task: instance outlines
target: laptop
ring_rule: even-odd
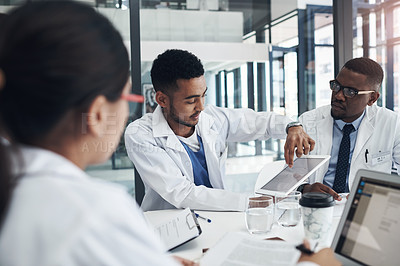
[[[337,258],[345,265],[378,265],[382,266],[395,265],[400,265],[400,176],[365,170],[359,170],[357,174],[348,200],[339,224],[332,244],[332,248]]]

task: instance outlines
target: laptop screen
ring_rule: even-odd
[[[362,264],[375,265],[398,265],[400,258],[400,184],[375,179],[361,176],[358,186],[346,218],[345,223],[339,237],[338,242],[335,248],[335,252],[351,260]]]

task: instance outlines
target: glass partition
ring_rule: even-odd
[[[400,38],[400,2],[393,0],[379,0],[361,1],[353,0],[353,5],[356,9],[353,28],[354,28],[353,57],[368,57],[378,62],[382,67],[384,71],[384,80],[381,89],[381,96],[378,100],[377,104],[396,111],[400,110],[399,66],[400,64],[399,52]]]

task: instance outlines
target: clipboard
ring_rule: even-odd
[[[173,217],[166,221],[154,227],[154,232],[159,236],[161,240],[164,244],[168,251],[170,251],[186,243],[199,236],[202,232],[201,228],[197,219],[193,212],[188,208],[181,211]]]

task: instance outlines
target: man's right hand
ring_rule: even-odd
[[[324,248],[318,252],[311,255],[302,254],[298,262],[307,261],[313,262],[319,265],[326,266],[338,266],[342,265],[335,257],[333,252],[332,249],[328,248]]]
[[[334,199],[339,201],[342,200],[342,199],[339,194],[329,187],[321,183],[318,183],[317,181],[317,183],[305,185],[303,191],[303,195],[304,193],[313,192],[318,192],[327,193],[333,196]]]
[[[311,255],[308,255],[304,253],[302,253],[300,258],[299,258],[298,262],[304,262],[308,261],[313,262],[319,265],[326,266],[339,266],[342,264],[335,258],[333,250],[329,248],[324,248],[318,252]],[[304,241],[304,246],[308,249],[310,249],[310,245],[308,241]]]

